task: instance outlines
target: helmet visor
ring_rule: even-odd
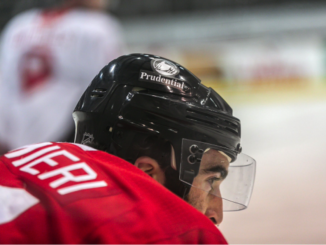
[[[253,188],[255,176],[256,164],[254,159],[244,154],[238,154],[237,159],[232,162],[230,157],[225,153],[229,150],[220,146],[210,144],[193,140],[183,139],[182,146],[180,172],[180,180],[193,188],[197,188],[223,199],[223,211],[235,211],[244,209],[248,206]]]

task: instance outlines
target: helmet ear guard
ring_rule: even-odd
[[[132,54],[117,58],[104,67],[88,87],[78,103],[73,114],[76,126],[75,142],[85,144],[118,156],[133,163],[133,159],[137,156],[137,148],[140,141],[149,137],[161,138],[170,143],[170,155],[168,159],[171,175],[177,173],[183,186],[183,194],[178,187],[178,195],[182,197],[187,194],[194,179],[198,173],[200,161],[196,161],[197,152],[193,154],[187,149],[187,159],[184,163],[184,142],[201,142],[222,150],[234,162],[241,150],[240,143],[241,130],[239,120],[232,116],[232,109],[215,91],[202,85],[199,79],[185,68],[175,62],[156,56],[145,54]]]

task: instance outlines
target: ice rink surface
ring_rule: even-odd
[[[262,103],[238,104],[233,107],[234,115],[242,120],[242,141],[243,153],[247,154],[256,159],[257,163],[256,179],[252,197],[249,207],[244,211],[224,213],[224,220],[220,227],[229,243],[326,243],[326,96],[324,100],[310,100],[279,103]]]

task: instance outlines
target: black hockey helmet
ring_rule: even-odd
[[[180,181],[191,187],[194,177],[198,174],[202,153],[208,148],[217,149],[230,157],[232,162],[236,162],[237,157],[241,150],[240,142],[241,132],[240,121],[232,115],[232,109],[221,96],[212,89],[204,86],[199,79],[184,67],[170,60],[158,56],[147,54],[131,54],[117,58],[104,67],[93,80],[82,96],[75,109],[73,115],[76,127],[75,142],[85,144],[118,156],[131,162],[134,147],[137,143],[137,138],[150,135],[156,135],[162,137],[171,143],[175,158],[172,162],[173,167],[179,172]],[[240,200],[229,200],[243,206],[231,209],[241,209],[248,204]],[[253,179],[248,189],[251,195]]]

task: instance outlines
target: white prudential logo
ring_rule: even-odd
[[[151,62],[152,68],[157,72],[165,76],[174,76],[178,74],[179,74],[180,70],[179,69],[176,65],[169,61],[162,59],[153,59]]]

